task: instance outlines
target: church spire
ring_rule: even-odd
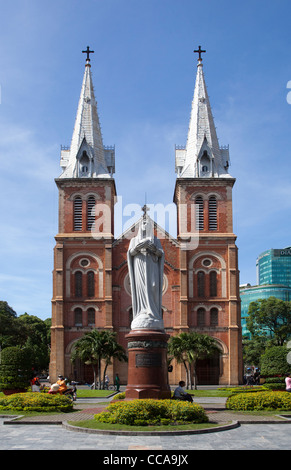
[[[114,163],[115,155],[114,148],[104,148],[101,130],[95,97],[91,71],[90,58],[89,54],[94,53],[88,46],[86,51],[81,51],[87,55],[84,74],[78,106],[70,149],[62,149],[61,156],[61,165],[63,172],[61,178],[91,177],[100,178],[106,178],[111,177],[114,170]]]
[[[179,177],[185,178],[210,177],[229,177],[228,171],[229,161],[228,148],[221,148],[219,145],[215,127],[211,108],[203,71],[203,67],[201,53],[207,52],[200,47],[193,52],[198,53],[197,73],[188,132],[186,148],[176,147],[176,171]]]

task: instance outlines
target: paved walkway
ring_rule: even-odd
[[[127,450],[131,451],[138,450],[168,451],[197,450],[243,450],[291,450],[290,428],[288,425],[291,421],[277,416],[268,417],[252,416],[230,412],[224,408],[225,398],[196,398],[195,402],[200,403],[205,409],[209,416],[210,420],[223,426],[232,421],[239,421],[241,425],[233,429],[208,433],[177,436],[162,435],[156,436],[142,436],[134,435],[126,436],[121,434],[115,435],[106,435],[82,432],[75,432],[59,425],[64,420],[76,421],[91,418],[98,412],[105,408],[104,399],[77,399],[76,406],[80,411],[72,413],[30,417],[16,423],[11,420],[9,424],[3,424],[9,419],[0,417],[0,449],[24,450],[91,450],[114,451]]]

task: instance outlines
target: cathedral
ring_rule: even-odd
[[[176,206],[177,233],[174,238],[161,226],[154,222],[155,233],[160,240],[165,254],[163,281],[162,310],[165,332],[170,335],[193,331],[213,336],[220,351],[214,357],[199,360],[197,366],[197,385],[219,384],[232,385],[242,383],[242,348],[239,287],[238,254],[232,219],[232,189],[236,179],[229,174],[229,149],[219,145],[204,77],[201,49],[199,45],[195,86],[186,145],[176,146],[175,159],[176,182],[173,191],[173,200]],[[114,231],[114,209],[117,195],[114,177],[115,171],[115,147],[104,146],[101,131],[92,78],[90,55],[91,51],[88,46],[84,74],[70,148],[62,148],[60,162],[62,173],[55,180],[59,193],[59,216],[58,233],[55,237],[53,281],[51,347],[50,378],[54,381],[59,373],[77,381],[92,382],[93,378],[91,367],[80,362],[72,363],[71,356],[75,342],[86,333],[94,329],[115,331],[119,343],[127,350],[126,336],[131,329],[132,315],[132,302],[127,260],[127,253],[130,241],[137,233],[137,223],[116,239]],[[127,383],[127,363],[115,362],[109,368],[111,382],[117,372],[123,385]],[[169,374],[169,384],[175,384],[185,378],[183,365],[173,362],[173,370]]]

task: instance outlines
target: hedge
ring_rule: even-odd
[[[139,399],[126,402],[111,403],[106,409],[107,410],[94,416],[95,420],[105,423],[133,425],[151,425],[168,424],[202,423],[208,422],[208,418],[203,408],[197,404],[181,401],[169,400]]]
[[[245,411],[254,410],[274,410],[278,409],[286,411],[291,409],[291,393],[284,391],[262,391],[262,392],[234,394],[229,397],[226,402],[226,409]]]
[[[52,395],[44,393],[29,392],[27,393],[18,393],[10,395],[0,399],[0,410],[31,411],[43,412],[56,411],[60,411],[65,412],[73,410],[73,404],[69,398],[65,396],[57,395]]]
[[[284,383],[280,382],[275,382],[273,383],[266,383],[264,384],[264,388],[270,390],[278,390],[285,391],[286,387],[286,385]]]
[[[22,349],[16,346],[17,347],[10,347],[4,348],[1,352],[0,375],[0,390],[10,389],[25,388],[29,387],[29,381],[31,370],[30,353],[26,349]]]

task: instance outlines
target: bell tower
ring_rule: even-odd
[[[104,147],[101,131],[91,72],[90,55],[94,52],[88,47],[83,53],[87,54],[84,74],[70,148],[61,148],[61,162],[62,174],[55,180],[59,193],[59,222],[58,233],[55,237],[53,283],[50,378],[54,381],[58,374],[72,377],[76,376],[86,378],[86,370],[74,371],[70,358],[74,342],[92,328],[112,328],[112,246],[114,234],[114,207],[116,196],[115,182],[113,176],[115,169],[115,147]]]
[[[205,52],[199,45],[198,54],[197,72],[186,147],[176,147],[175,169],[177,176],[174,194],[174,201],[177,206],[177,237],[180,244],[180,325],[175,325],[179,332],[192,330],[214,336],[221,350],[219,367],[213,367],[213,373],[218,375],[212,378],[212,383],[229,384],[239,384],[242,379],[242,357],[240,311],[239,278],[236,236],[233,232],[232,209],[232,190],[235,180],[229,173],[229,148],[219,145],[204,77],[201,53]],[[201,365],[201,376],[203,371]]]

